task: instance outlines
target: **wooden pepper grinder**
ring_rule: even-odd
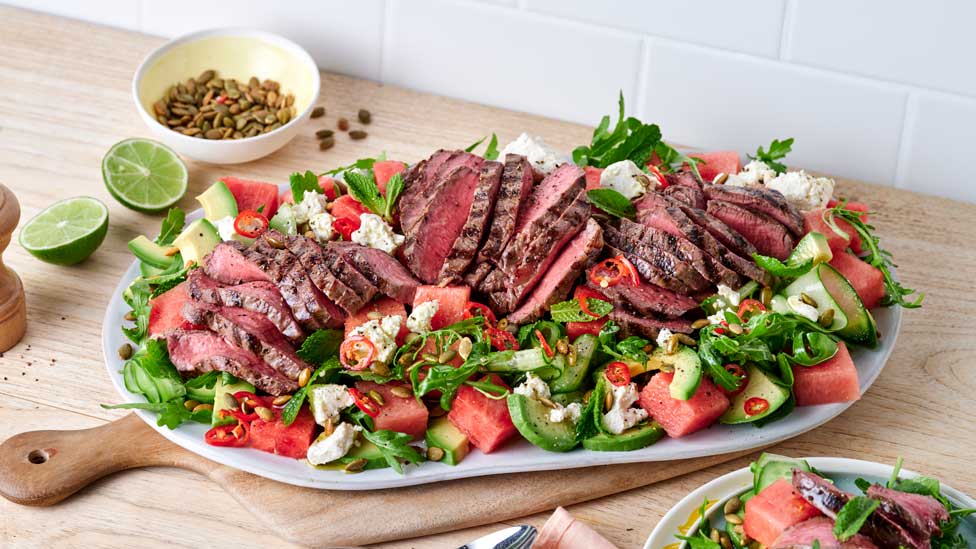
[[[6,249],[10,241],[12,234],[20,219],[20,209],[18,201],[12,191],[0,183],[0,352],[6,351],[20,341],[26,331],[26,304],[24,291],[22,283],[17,274],[3,264],[2,254]]]

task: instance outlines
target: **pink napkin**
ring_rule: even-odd
[[[584,523],[576,519],[562,507],[558,507],[539,532],[532,549],[617,549],[615,546]]]

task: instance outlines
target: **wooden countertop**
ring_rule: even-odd
[[[26,430],[88,428],[124,415],[98,406],[119,400],[102,364],[100,342],[102,317],[111,292],[131,258],[124,244],[135,235],[158,230],[159,218],[128,211],[107,194],[100,172],[100,158],[117,140],[148,134],[131,101],[130,79],[141,59],[163,39],[0,6],[4,30],[0,35],[0,180],[15,191],[24,210],[21,223],[57,199],[84,194],[100,198],[110,209],[110,231],[99,251],[78,267],[57,267],[40,262],[13,244],[4,258],[22,277],[27,293],[29,326],[23,342],[0,357],[0,440]],[[827,425],[774,447],[775,452],[797,455],[830,455],[890,462],[904,455],[907,467],[932,474],[971,494],[976,493],[975,442],[971,399],[976,387],[976,324],[970,319],[976,304],[973,281],[976,276],[976,206],[869,184],[842,182],[840,193],[867,202],[880,213],[871,218],[899,262],[902,281],[927,293],[924,308],[907,312],[896,350],[878,381],[858,403]],[[195,209],[193,197],[222,174],[282,183],[297,169],[323,170],[385,150],[390,158],[415,161],[439,147],[462,147],[494,131],[504,143],[525,131],[544,136],[557,150],[589,141],[590,128],[323,73],[321,104],[329,111],[280,152],[254,163],[224,167],[189,161],[190,189],[180,206]],[[191,473],[174,469],[151,469],[115,475],[51,508],[26,508],[0,499],[0,546],[287,546],[271,535],[219,487]],[[663,483],[572,507],[570,511],[621,547],[639,547],[663,514],[690,490],[749,461],[742,459]],[[353,118],[361,106],[374,113],[367,140],[353,142],[342,136],[333,150],[320,152],[311,134],[320,127],[333,127],[338,116]],[[386,545],[387,547],[454,547],[497,528],[485,527]],[[548,512],[518,521],[542,526]]]

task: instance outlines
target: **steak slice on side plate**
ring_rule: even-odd
[[[718,200],[735,204],[748,210],[766,215],[776,220],[792,232],[794,236],[800,237],[805,233],[803,217],[797,209],[785,199],[783,195],[777,191],[764,188],[715,185],[705,185],[704,190],[707,201]]]
[[[215,305],[238,307],[262,314],[270,320],[284,336],[293,342],[300,342],[304,337],[304,333],[275,285],[268,281],[255,281],[229,286],[225,286],[207,276],[202,269],[193,269],[187,276],[188,293],[191,298]]]
[[[465,166],[459,166],[438,183],[434,189],[423,213],[412,228],[406,230],[406,240],[402,250],[408,268],[421,280],[429,284],[436,282],[441,269],[457,238],[461,234],[467,217],[458,213],[469,211],[472,203],[475,190],[479,182],[479,173]]]
[[[608,318],[620,326],[622,336],[628,337],[633,335],[643,337],[652,341],[656,339],[661,329],[667,329],[675,333],[692,333],[691,321],[680,319],[661,320],[646,316],[638,316],[621,308],[615,308],[608,314]]]
[[[338,278],[334,272],[329,268],[322,248],[318,243],[302,235],[287,235],[271,230],[260,237],[269,242],[284,242],[287,248],[294,256],[298,258],[311,280],[320,291],[334,303],[340,307],[348,314],[353,314],[363,307],[368,300],[365,295],[360,295],[357,291]]]
[[[699,308],[699,301],[664,288],[643,282],[637,287],[627,284],[619,284],[606,288],[602,288],[591,282],[587,282],[590,287],[607,295],[616,306],[624,304],[624,308],[635,311],[641,315],[652,317],[659,315],[669,318],[676,318]]]
[[[949,521],[950,516],[945,507],[937,500],[930,496],[903,492],[887,488],[877,484],[872,484],[867,491],[867,497],[881,501],[881,508],[911,530],[915,534],[922,538],[927,539],[934,535],[941,535],[941,523]]]
[[[652,268],[650,271],[635,264],[642,276],[653,283],[666,288],[686,294],[686,288],[696,292],[711,288],[711,283],[707,280],[690,264],[682,260],[664,248],[649,246],[641,240],[629,238],[615,228],[608,226],[605,230],[605,239],[607,244],[620,251],[629,259],[635,257]]]
[[[466,220],[443,265],[437,279],[438,283],[447,283],[460,281],[463,274],[471,263],[479,247],[487,225],[491,218],[503,168],[501,163],[486,160],[481,166],[479,173],[479,181],[475,189]],[[457,212],[458,216],[463,212]]]
[[[693,221],[703,228],[734,253],[744,258],[750,259],[753,253],[757,252],[756,248],[742,235],[714,216],[703,209],[687,207],[681,207],[681,210]]]
[[[708,212],[742,235],[755,246],[759,253],[779,259],[784,260],[789,256],[795,244],[787,228],[775,220],[760,213],[754,212],[731,203],[718,200],[711,200],[708,205]]]
[[[599,254],[604,245],[602,228],[595,220],[589,219],[584,229],[569,242],[545,273],[524,303],[507,316],[510,323],[518,325],[533,322],[542,317],[551,305],[566,299],[575,282]]]
[[[375,286],[385,295],[403,304],[412,304],[418,287],[422,285],[396,258],[381,250],[367,247],[351,242],[332,242],[327,245],[327,249],[336,254],[353,267]]]
[[[184,306],[182,312],[184,318],[195,324],[207,327],[233,345],[254,353],[282,375],[292,380],[297,380],[300,372],[310,366],[300,359],[291,345],[281,334],[268,319],[257,313],[240,308],[215,306],[203,302],[190,300]]]
[[[640,241],[648,245],[666,250],[688,263],[707,280],[715,284],[721,283],[733,288],[739,288],[742,283],[742,277],[696,246],[686,239],[653,227],[630,221],[626,219],[620,219],[620,231],[627,238]]]
[[[275,396],[290,393],[298,389],[298,383],[275,370],[252,352],[233,345],[219,335],[206,330],[188,330],[176,329],[165,334],[170,359],[179,372],[185,376],[197,376],[213,370],[229,373],[252,384],[257,388]]]

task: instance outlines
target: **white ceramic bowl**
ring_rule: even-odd
[[[173,40],[150,53],[138,68],[133,80],[132,91],[137,110],[155,138],[187,157],[216,164],[236,164],[258,159],[279,149],[292,139],[309,116],[320,91],[320,75],[314,60],[305,50],[290,40],[268,32],[242,29],[218,29],[192,33]],[[246,81],[252,76],[271,79],[280,83],[283,92],[294,94],[297,116],[276,130],[253,137],[235,140],[212,140],[190,137],[171,130],[156,120],[152,105],[161,98],[169,86],[200,74],[207,69],[214,69],[220,77]]]

